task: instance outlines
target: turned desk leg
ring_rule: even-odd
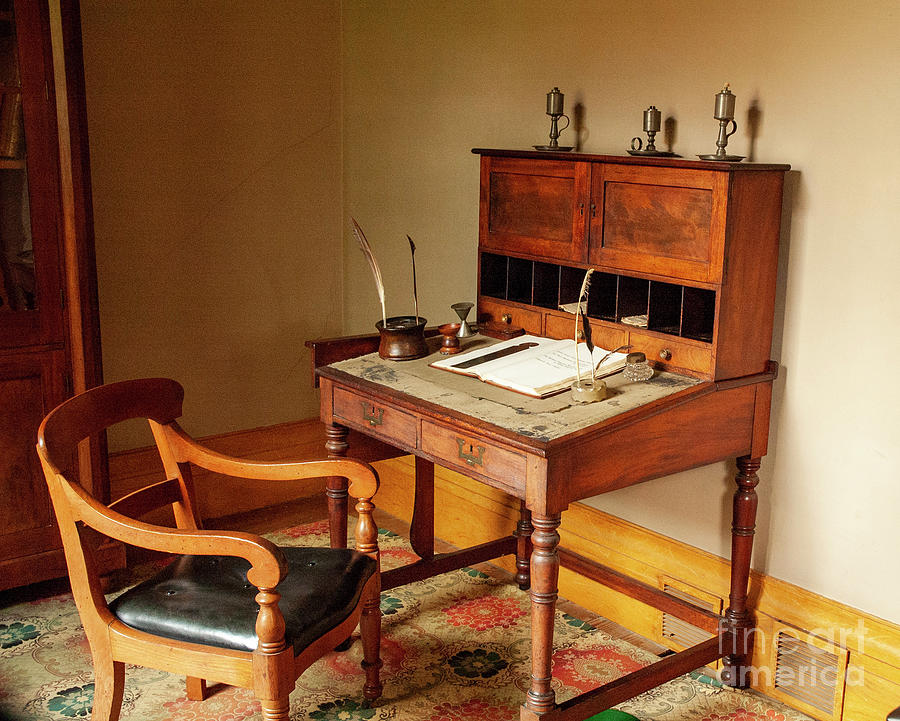
[[[729,606],[725,613],[723,621],[725,630],[730,632],[731,639],[726,638],[728,654],[723,658],[722,680],[726,685],[738,688],[746,688],[750,683],[750,660],[753,644],[754,619],[747,603],[751,556],[755,529],[757,506],[756,487],[759,481],[756,471],[760,468],[760,459],[746,456],[737,459],[738,472],[736,478],[737,487],[733,500],[731,575]]]
[[[553,648],[553,636],[555,609],[558,595],[559,556],[557,550],[560,538],[557,531],[561,520],[561,513],[548,516],[534,515],[532,521],[534,529],[531,538],[532,545],[531,564],[531,604],[532,664],[531,687],[526,696],[525,709],[536,714],[545,713],[555,708],[555,693],[551,687],[552,675],[551,667]]]
[[[410,542],[413,549],[420,558],[427,560],[434,556],[434,464],[428,460],[415,456],[415,491],[414,506],[410,530]]]
[[[520,504],[520,517],[514,533],[517,539],[516,562],[516,582],[521,590],[528,590],[530,586],[530,571],[531,539],[533,531],[531,512],[526,506],[524,499]]]
[[[346,478],[340,477],[326,477],[326,495],[328,504],[330,537],[330,544],[332,548],[347,548],[348,500],[348,482]],[[337,424],[326,424],[326,431],[327,440],[325,445],[329,458],[345,458],[349,446],[347,439],[350,429]]]

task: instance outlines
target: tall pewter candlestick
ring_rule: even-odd
[[[714,118],[719,121],[719,134],[716,142],[717,150],[715,154],[705,155],[698,155],[702,159],[709,160],[734,162],[742,160],[746,156],[728,155],[725,150],[729,137],[735,133],[738,126],[734,119],[735,103],[735,97],[731,92],[727,82],[721,92],[717,93],[715,101]],[[728,125],[733,126],[729,132]]]
[[[572,150],[572,146],[560,146],[558,140],[560,133],[568,127],[570,120],[564,113],[564,94],[560,92],[558,88],[554,87],[547,95],[546,106],[546,114],[551,117],[550,141],[549,145],[534,145],[535,149],[541,150],[558,151],[568,151]],[[558,126],[558,121],[560,117],[566,118],[567,123],[561,130]]]

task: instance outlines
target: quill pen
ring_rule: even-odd
[[[584,312],[582,312],[581,316],[583,336],[586,348],[589,352],[591,359],[593,359],[593,353],[594,347],[592,340],[590,321]],[[592,383],[595,377],[594,372],[594,363],[591,364],[592,370]]]
[[[587,324],[588,322],[584,315],[582,308],[582,302],[585,302],[585,311],[593,269],[591,268],[586,271],[582,285],[578,297],[574,329],[575,351],[576,377],[579,386],[581,382],[578,348],[578,336],[579,314],[581,315],[584,323]],[[585,339],[589,344],[589,328],[585,333]],[[593,378],[593,363],[591,363],[592,369],[592,380]],[[588,348],[592,351],[592,344]]]
[[[381,272],[376,259],[370,245],[357,221],[351,217],[352,229],[353,233],[371,269],[375,282],[381,306],[383,326],[387,326],[385,302],[385,297],[384,286]]]
[[[414,301],[414,305],[417,325],[419,322],[416,276],[415,255],[416,246],[408,234],[407,236],[410,246],[412,261],[413,285]]]

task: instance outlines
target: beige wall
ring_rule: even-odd
[[[340,21],[337,1],[246,3],[203,0],[157,2],[81,0],[105,379],[111,381],[148,375],[177,377],[187,388],[185,424],[193,433],[210,434],[315,416],[318,410],[302,342],[311,337],[339,334],[341,321],[340,182]],[[112,438],[113,448],[141,444],[145,437],[130,429]]]
[[[754,101],[762,114],[753,158],[793,165],[788,184],[778,315],[772,354],[783,365],[775,395],[770,453],[763,463],[757,567],[775,576],[888,619],[900,622],[900,582],[896,570],[900,492],[900,391],[887,375],[900,350],[900,308],[897,180],[900,175],[900,91],[895,71],[900,65],[900,19],[894,0],[851,3],[790,2],[725,3],[652,0],[646,3],[517,1],[457,2],[383,2],[344,1],[344,189],[346,210],[362,223],[386,268],[389,314],[412,309],[405,233],[416,239],[421,312],[434,324],[451,320],[450,302],[474,298],[478,168],[471,147],[524,147],[548,141],[543,95],[556,84],[566,95],[567,109],[579,100],[585,106],[585,151],[621,154],[640,129],[641,111],[652,103],[678,122],[676,150],[686,156],[714,151],[713,96],[727,80],[737,95],[739,130],[728,147],[732,153],[750,153],[745,113]],[[733,466],[720,464],[594,499],[595,506],[725,556]],[[361,257],[346,234],[345,331],[365,332],[378,317],[374,290]]]

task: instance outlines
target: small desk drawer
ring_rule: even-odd
[[[522,327],[526,334],[540,335],[542,331],[542,315],[539,311],[528,310],[515,306],[507,305],[501,302],[486,300],[482,296],[479,300],[478,309],[478,323],[486,322],[505,323],[512,327]]]
[[[335,388],[333,399],[333,415],[351,426],[360,427],[390,440],[395,440],[411,449],[416,447],[417,421],[414,416],[394,408],[377,403],[362,395]]]
[[[655,337],[644,336],[633,331],[630,335],[631,350],[644,352],[648,361],[660,364],[666,368],[678,368],[696,372],[702,375],[709,375],[712,363],[712,355],[711,348],[697,346],[671,339],[663,339]]]
[[[438,459],[440,464],[458,470],[463,473],[476,473],[496,481],[498,486],[505,489],[515,489],[524,487],[526,460],[524,455],[497,446],[477,436],[461,433],[452,429],[422,420],[422,450]]]

